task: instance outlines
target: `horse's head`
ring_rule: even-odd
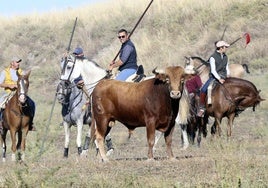
[[[72,82],[74,78],[78,77],[80,74],[79,70],[77,70],[77,66],[75,66],[77,60],[75,56],[71,55],[67,56],[61,63],[61,75],[60,79],[63,80],[67,81]]]
[[[71,91],[71,87],[72,87],[70,82],[65,80],[61,80],[57,86],[56,95],[59,102],[60,103],[64,104],[68,102],[69,96],[70,95],[72,90]]]
[[[191,57],[189,57],[185,56],[185,66],[184,67],[188,66],[189,65],[193,65]]]
[[[21,75],[17,72],[18,79],[17,82],[17,90],[18,98],[20,103],[23,104],[25,103],[27,99],[27,95],[29,86],[29,76],[31,72],[30,69],[25,75]]]

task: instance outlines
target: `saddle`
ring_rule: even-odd
[[[146,77],[145,73],[144,75],[144,70],[143,65],[139,65],[137,70],[136,73],[128,78],[127,81],[134,82],[139,82],[145,78],[143,77]]]

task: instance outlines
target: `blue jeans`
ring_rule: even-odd
[[[200,91],[202,92],[200,93],[206,93],[207,91],[207,89],[210,83],[214,80],[216,79],[213,77],[209,77],[209,78],[203,86]]]
[[[121,71],[120,71],[118,75],[116,76],[115,80],[118,80],[123,81],[127,80],[128,77],[132,75],[136,72],[136,69],[125,69]]]

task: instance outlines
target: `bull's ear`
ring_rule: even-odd
[[[156,76],[154,77],[162,82],[167,83],[165,82],[169,83],[169,79],[166,74],[160,73],[159,73],[155,75]]]

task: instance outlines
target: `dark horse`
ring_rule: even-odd
[[[29,105],[29,99],[27,95],[29,84],[29,76],[31,71],[27,71],[29,72],[24,75],[19,75],[17,72],[18,78],[17,85],[17,89],[15,93],[11,99],[7,103],[5,109],[3,113],[3,134],[1,135],[3,146],[3,161],[5,161],[6,155],[6,137],[8,129],[10,132],[12,144],[11,148],[12,152],[12,161],[16,161],[16,150],[20,150],[18,154],[20,160],[24,160],[25,154],[24,155],[25,150],[26,140],[27,135],[32,122],[33,116],[32,112],[31,105]],[[17,143],[16,134],[18,135],[18,141]]]
[[[261,90],[257,90],[256,86],[251,82],[243,79],[230,77],[232,78],[227,78],[224,84],[216,84],[212,91],[212,99],[211,97],[212,103],[210,104],[206,104],[206,110],[205,115],[202,122],[203,122],[202,127],[206,125],[208,121],[208,117],[211,116],[215,118],[214,124],[211,128],[211,134],[215,136],[216,132],[218,136],[221,136],[221,130],[220,125],[223,117],[228,117],[228,123],[227,136],[230,137],[232,133],[232,128],[234,119],[239,113],[243,112],[246,108],[253,107],[253,111],[255,111],[255,108],[261,101],[266,100],[261,98],[259,94]],[[200,128],[199,131],[200,133]]]
[[[186,61],[184,66],[190,65],[194,66],[195,69],[200,77],[203,84],[208,80],[210,71],[210,66],[209,62],[197,56],[194,56],[190,57],[185,57]],[[198,100],[192,100],[191,105],[190,115],[191,115],[190,119],[188,120],[187,129],[188,136],[192,144],[193,143],[194,143],[195,136],[198,129],[198,127],[202,127],[203,131],[203,136],[206,136],[207,132],[205,127],[200,126],[201,120],[200,122],[200,118],[197,117],[196,108],[196,101],[200,101]],[[240,78],[244,76],[245,71],[250,74],[247,64],[239,64],[233,63],[235,64],[229,64],[230,76]],[[200,131],[199,130],[197,140],[199,144],[201,140],[201,138]]]

